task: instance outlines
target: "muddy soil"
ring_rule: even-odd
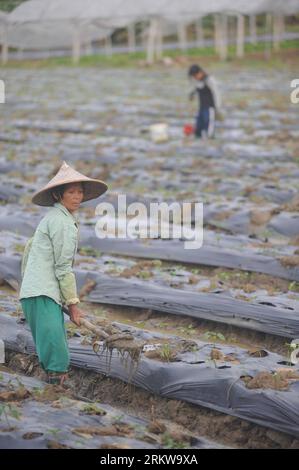
[[[261,372],[257,374],[254,378],[247,376],[245,376],[242,378],[246,385],[250,389],[258,389],[262,388],[265,389],[284,390],[288,390],[290,384],[292,380],[298,380],[299,376],[297,372],[290,370],[285,370],[272,374],[268,372]]]
[[[139,309],[131,307],[110,306],[104,305],[100,307],[88,302],[82,302],[82,308],[93,315],[95,319],[100,317],[101,325],[103,321],[108,323],[113,321],[117,321],[155,332],[178,335],[188,340],[193,340],[214,341],[225,344],[235,345],[250,350],[255,350],[266,349],[286,356],[288,350],[286,344],[290,340],[266,334],[239,328],[218,323],[198,320],[191,318],[182,318],[146,309]],[[73,325],[70,329],[74,330]]]
[[[72,368],[68,383],[72,390],[76,390],[76,395],[116,407],[121,411],[150,420],[151,425],[159,434],[159,429],[164,430],[164,425],[178,438],[182,438],[180,427],[184,428],[191,433],[195,433],[224,445],[237,448],[299,448],[299,440],[280,432],[269,430],[260,426],[198,406],[194,406],[178,400],[164,399],[148,393],[137,388],[132,385],[94,373]],[[28,369],[28,364],[34,364],[28,375],[32,376],[43,377],[43,373],[39,367],[35,357],[24,356],[20,354],[9,353],[7,365],[12,370],[24,373],[24,367]],[[45,395],[46,399],[57,400],[56,391],[50,396]]]

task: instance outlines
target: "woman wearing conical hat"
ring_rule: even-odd
[[[33,204],[52,207],[39,224],[34,235],[25,248],[22,263],[22,282],[20,292],[20,299],[23,311],[32,333],[41,366],[46,372],[48,376],[48,382],[62,384],[66,376],[69,366],[69,352],[67,342],[62,309],[63,304],[67,305],[73,322],[80,326],[80,318],[83,313],[78,307],[79,301],[73,269],[73,264],[78,242],[78,222],[75,215],[81,203],[96,198],[105,192],[108,188],[104,182],[86,177],[72,168],[64,162],[58,172],[47,185],[35,194],[32,199]]]

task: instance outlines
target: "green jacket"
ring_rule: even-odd
[[[55,203],[53,207],[41,221],[38,226],[33,237],[29,240],[25,248],[22,261],[22,281],[19,298],[21,299],[43,295],[51,298],[60,305],[64,303],[68,305],[78,303],[79,299],[77,293],[75,277],[73,271],[73,267],[74,259],[78,244],[78,221],[61,203]]]

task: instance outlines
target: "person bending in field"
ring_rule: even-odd
[[[199,109],[196,117],[195,130],[195,136],[198,138],[213,138],[215,134],[215,120],[216,110],[219,110],[220,104],[220,96],[214,79],[210,76],[198,65],[194,64],[188,69],[188,76],[194,83],[195,88],[191,92],[188,99],[192,100],[197,93],[199,100]]]

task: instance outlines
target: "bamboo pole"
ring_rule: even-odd
[[[187,35],[186,26],[184,23],[180,22],[179,21],[177,28],[178,28],[178,32],[179,48],[184,51],[187,49]]]
[[[80,60],[81,50],[80,32],[79,31],[78,25],[74,25],[73,30],[73,34],[72,53],[72,60],[74,64],[78,64]]]
[[[220,59],[222,60],[226,60],[228,55],[228,43],[227,39],[228,33],[228,18],[226,14],[221,14],[220,21],[220,36],[219,47]]]
[[[196,36],[196,40],[198,47],[203,47],[204,43],[204,35],[202,18],[200,18],[195,22]]]
[[[244,56],[244,45],[245,25],[245,19],[243,14],[238,14],[237,17],[237,45],[236,54],[238,58],[243,58]]]
[[[128,33],[128,47],[130,52],[135,52],[136,50],[136,37],[135,28],[135,24],[130,24],[127,29]]]
[[[280,42],[281,42],[284,30],[284,17],[282,14],[278,14],[273,16],[273,45],[274,49],[276,52],[280,50]]]
[[[250,15],[249,18],[250,39],[251,44],[256,45],[257,43],[257,37],[256,20],[256,15]]]
[[[163,56],[163,46],[162,48],[163,42],[163,24],[161,19],[159,19],[158,22],[157,26],[156,43],[156,56],[157,60],[161,60]]]
[[[270,36],[268,42],[266,39],[265,42],[265,57],[268,61],[269,60],[271,56],[272,38],[272,17],[271,13],[267,13],[266,15],[265,22],[265,34]]]
[[[218,55],[220,52],[220,27],[221,29],[220,20],[220,15],[218,14],[214,14],[214,43],[215,51]]]
[[[147,63],[151,64],[154,62],[155,54],[155,49],[157,30],[157,19],[153,17],[150,21],[149,30],[148,28],[147,48]]]

